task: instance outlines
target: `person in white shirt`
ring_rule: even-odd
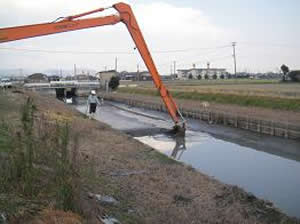
[[[91,93],[88,98],[87,103],[87,107],[89,110],[89,118],[91,119],[94,115],[96,113],[97,107],[101,105],[96,95],[96,91],[94,90],[92,90]]]

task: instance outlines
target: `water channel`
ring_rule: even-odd
[[[114,103],[110,104],[106,103],[96,114],[95,119],[108,124],[112,127],[123,131],[131,135],[138,140],[175,159],[191,165],[200,171],[225,183],[233,185],[237,185],[259,197],[273,202],[276,206],[289,215],[292,216],[300,217],[300,145],[299,141],[295,141],[260,135],[236,129],[214,125],[208,125],[207,123],[195,120],[188,120],[188,128],[185,138],[176,138],[166,133],[166,132],[172,125],[169,120],[168,115],[164,113],[135,108],[130,108],[124,105]],[[85,105],[79,105],[76,108],[85,114],[86,109]],[[139,113],[143,114],[148,116],[139,115]],[[135,113],[128,112],[133,110]]]

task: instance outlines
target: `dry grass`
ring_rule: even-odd
[[[82,224],[83,222],[82,218],[78,215],[74,213],[70,212],[66,212],[58,210],[46,209],[40,213],[39,217],[35,218],[30,224]]]

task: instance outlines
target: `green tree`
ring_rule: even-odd
[[[110,79],[109,84],[109,88],[113,89],[111,90],[116,90],[118,87],[120,83],[120,78],[116,76],[114,76]]]
[[[286,75],[287,75],[289,71],[289,67],[284,64],[281,66],[282,73],[283,71],[282,81],[286,81]]]

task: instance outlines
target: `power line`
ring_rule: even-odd
[[[244,41],[240,42],[239,40],[239,44],[251,46],[255,46],[259,47],[263,46],[265,47],[269,47],[286,48],[293,48],[300,47],[300,45],[297,45],[293,44],[293,45],[289,43],[283,43],[261,42],[252,42]]]
[[[189,52],[201,50],[214,50],[218,49],[227,48],[231,46],[229,45],[225,45],[221,46],[214,47],[200,48],[190,48],[178,50],[154,50],[151,52],[156,53],[180,53]]]
[[[215,49],[213,50],[208,51],[210,52],[202,52],[201,54],[197,54],[190,57],[199,57],[206,58],[205,60],[201,60],[195,61],[194,59],[193,63],[199,63],[204,61],[205,62],[211,58],[211,57],[220,56],[220,55],[220,51]],[[186,56],[183,58],[176,58],[176,62],[177,61],[181,62],[178,64],[187,64],[187,63],[192,61],[190,60],[186,61]],[[156,65],[159,67],[165,66],[169,66],[170,62],[171,61],[167,61]],[[228,46],[231,47],[231,45]],[[223,54],[221,54],[221,55],[225,55]]]
[[[204,63],[208,61],[213,62],[221,60],[228,59],[232,57],[232,55],[224,55],[224,56],[213,58],[212,58],[208,60],[202,60],[194,61],[195,64],[202,63]],[[177,63],[182,66],[188,65],[188,63]]]
[[[49,53],[69,54],[121,54],[132,55],[136,53],[133,51],[78,51],[58,50],[38,49],[19,48],[7,47],[0,47],[1,50],[8,50],[19,51],[30,52]],[[203,50],[212,50],[226,48],[230,46],[228,45],[224,45],[226,46],[221,46],[206,48],[191,48],[187,49],[171,50],[155,50],[151,51],[151,52],[156,54],[175,53],[181,53],[194,51]]]
[[[27,52],[31,52],[48,53],[54,53],[71,54],[134,54],[134,52],[127,52],[115,51],[117,52],[109,51],[77,51],[55,50],[51,50],[33,49],[16,48],[0,47],[0,49],[5,50],[23,51]]]

